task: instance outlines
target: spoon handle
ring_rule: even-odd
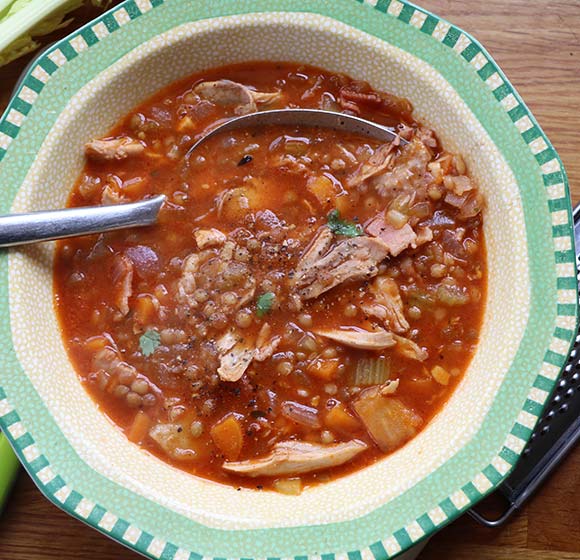
[[[0,216],[0,247],[9,247],[37,242],[97,233],[131,227],[150,225],[156,222],[158,213],[165,199],[165,195],[159,195],[149,199],[133,203],[106,206],[71,208],[58,210],[6,215]]]

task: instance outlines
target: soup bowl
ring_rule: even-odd
[[[241,0],[237,2],[205,2],[128,0],[47,50],[29,71],[0,123],[0,204],[2,212],[24,212],[64,206],[70,190],[83,165],[83,143],[106,133],[118,119],[159,89],[191,73],[229,63],[256,60],[293,60],[345,73],[412,101],[417,119],[435,130],[446,149],[462,154],[486,201],[484,220],[488,265],[487,302],[479,345],[466,374],[444,408],[417,437],[395,453],[366,468],[293,496],[230,487],[201,479],[174,468],[129,442],[88,396],[67,357],[53,303],[53,243],[0,253],[1,325],[0,424],[32,478],[52,503],[142,554],[165,559],[296,557],[385,558],[397,555],[442,527],[499,485],[517,461],[566,360],[577,325],[577,301],[571,212],[566,177],[558,156],[517,93],[483,47],[460,29],[407,3],[394,0],[363,3],[352,0],[320,3],[313,0]]]

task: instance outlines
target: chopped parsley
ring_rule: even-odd
[[[155,330],[149,329],[140,337],[139,342],[140,348],[143,355],[147,357],[153,354],[155,350],[160,344],[160,334]]]
[[[275,298],[275,294],[271,292],[266,292],[258,297],[256,307],[256,313],[258,317],[262,317],[271,311],[273,303]]]
[[[348,237],[354,237],[361,236],[363,232],[361,226],[357,224],[349,222],[340,218],[340,213],[336,208],[328,214],[328,226],[331,231],[336,234]]]

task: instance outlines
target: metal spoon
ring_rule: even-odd
[[[7,247],[134,227],[150,225],[156,222],[158,213],[166,197],[162,194],[139,202],[107,206],[83,207],[0,216],[0,247]],[[407,144],[392,129],[358,117],[334,112],[312,109],[283,109],[253,113],[233,118],[215,128],[195,142],[185,155],[186,160],[206,140],[222,132],[253,126],[282,125],[294,125],[329,128],[370,137],[382,141],[389,142],[399,138],[400,144]]]

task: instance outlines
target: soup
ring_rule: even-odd
[[[138,445],[175,466],[196,475],[238,487],[267,488],[295,495],[305,487],[360,469],[393,452],[415,436],[442,407],[461,378],[476,348],[485,298],[485,248],[482,227],[482,199],[461,157],[444,151],[434,132],[414,121],[409,101],[372,89],[369,84],[312,67],[290,63],[253,62],[208,70],[167,87],[126,116],[106,137],[86,144],[86,165],[70,196],[69,206],[123,203],[160,193],[168,196],[155,226],[61,241],[57,247],[55,266],[55,298],[65,345],[80,377],[99,407]],[[394,128],[398,139],[388,144],[335,130],[297,126],[253,127],[215,135],[189,155],[191,145],[219,123],[240,114],[287,107],[309,107],[354,114]]]

